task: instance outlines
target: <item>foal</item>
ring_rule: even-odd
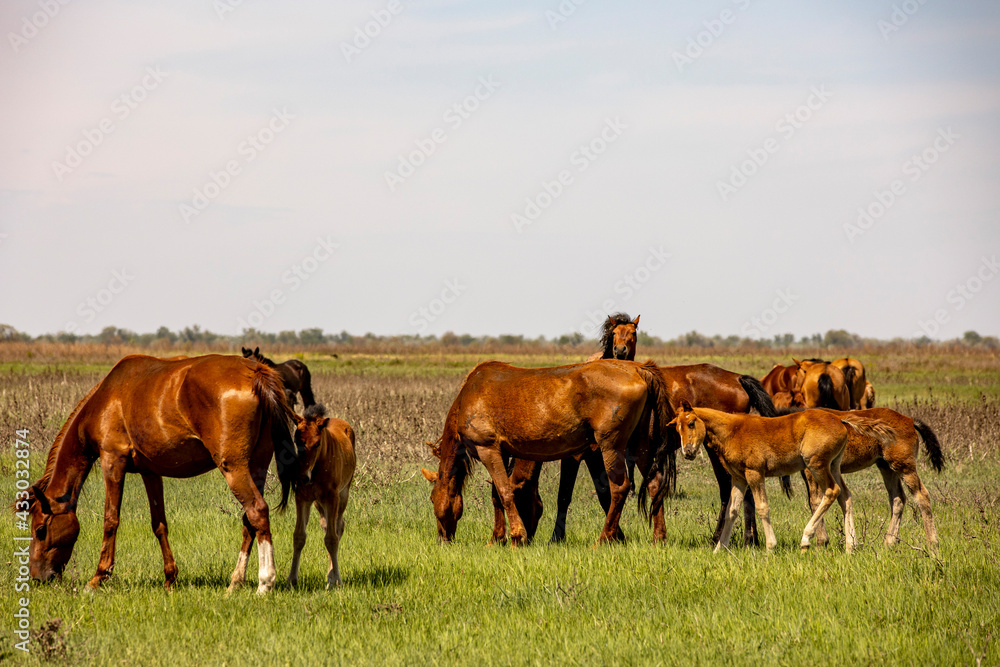
[[[667,425],[675,428],[680,436],[684,456],[691,461],[701,445],[713,450],[732,477],[733,487],[727,515],[720,540],[714,549],[716,553],[728,545],[732,529],[748,485],[752,492],[765,534],[767,550],[772,551],[777,543],[771,523],[764,482],[766,477],[783,476],[806,469],[812,473],[822,498],[804,530],[800,550],[806,551],[821,519],[835,500],[840,504],[845,518],[846,552],[853,552],[855,540],[851,494],[841,478],[840,467],[851,423],[832,413],[814,410],[773,418],[728,413],[705,408],[694,408],[683,400],[675,418]]]
[[[301,459],[302,476],[295,482],[296,522],[294,533],[292,564],[287,582],[291,587],[297,585],[301,552],[306,542],[306,532],[311,506],[315,504],[321,516],[320,523],[325,533],[325,543],[329,556],[329,568],[327,576],[327,589],[341,585],[338,560],[339,543],[345,527],[343,518],[356,466],[354,431],[345,420],[326,417],[326,408],[318,403],[306,409],[303,417],[296,416],[295,442],[304,453]]]

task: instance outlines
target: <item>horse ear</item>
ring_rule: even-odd
[[[425,468],[421,468],[421,472],[425,479],[429,482],[433,484],[437,482],[438,474]]]
[[[259,347],[258,345],[257,348],[256,346],[253,353],[255,357],[256,356],[260,354]]]
[[[36,486],[31,488],[29,503],[32,501],[37,502],[43,514],[50,515],[52,512],[50,505],[43,491]]]
[[[791,359],[796,366],[801,367],[802,363],[802,362],[794,358]]]
[[[689,412],[693,409],[689,402],[686,400],[682,400],[681,405],[681,409],[685,412]]]
[[[440,451],[440,447],[438,443],[434,443],[429,441],[425,441],[425,444],[431,449],[432,453],[436,458],[440,459],[441,457]]]
[[[675,416],[671,421],[666,424],[667,429],[668,428],[675,428],[677,424],[677,417]]]
[[[637,329],[639,321],[640,317],[638,314],[634,320],[633,321],[632,323]]]

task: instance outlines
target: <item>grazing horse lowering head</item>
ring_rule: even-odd
[[[681,402],[674,419],[667,426],[674,428],[680,436],[682,452],[686,459],[693,460],[697,454],[706,437],[707,431],[705,424],[693,411],[691,406],[686,400]]]
[[[602,331],[601,345],[604,359],[634,360],[636,351],[637,333],[637,328],[640,317],[638,316],[632,321],[626,313],[617,313],[608,317],[603,326]]]
[[[80,531],[80,525],[74,508],[66,501],[55,507],[52,506],[41,488],[37,485],[29,491],[29,510],[31,517],[32,540],[30,549],[29,574],[32,579],[45,581],[55,577],[61,578],[63,571],[71,556]]]
[[[455,537],[458,522],[463,515],[463,487],[471,462],[463,446],[460,451],[452,460],[450,471],[447,475],[421,468],[422,475],[432,484],[431,498],[438,527],[438,542],[443,544],[450,543]],[[441,459],[441,444],[427,442],[436,458]]]

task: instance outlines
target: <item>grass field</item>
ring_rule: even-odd
[[[524,548],[486,547],[493,519],[485,470],[479,465],[466,488],[466,510],[454,545],[438,547],[428,485],[417,470],[434,465],[423,441],[438,438],[445,413],[474,357],[450,356],[308,358],[318,399],[357,429],[359,463],[341,549],[342,589],[325,592],[325,555],[317,521],[311,524],[297,591],[282,587],[263,599],[255,594],[256,558],[250,562],[248,587],[227,599],[224,595],[240,541],[240,509],[217,472],[191,480],[164,480],[170,539],[181,572],[173,593],[164,592],[160,550],[149,528],[148,506],[139,478],[127,480],[114,577],[95,595],[80,592],[97,567],[104,487],[96,472],[85,486],[80,505],[81,536],[62,583],[33,584],[29,593],[33,642],[29,662],[51,659],[59,663],[226,664],[552,664],[817,663],[952,664],[1000,663],[1000,481],[1000,361],[989,353],[920,355],[898,353],[866,359],[880,403],[927,421],[940,437],[948,462],[941,476],[922,464],[921,475],[931,494],[941,543],[940,558],[930,557],[914,505],[908,503],[898,547],[880,546],[888,511],[882,480],[874,469],[849,476],[863,548],[849,558],[839,544],[798,554],[798,541],[808,516],[800,480],[793,500],[784,499],[773,479],[768,485],[779,546],[775,554],[736,546],[728,553],[712,555],[708,542],[717,509],[717,490],[706,457],[680,463],[679,494],[667,507],[668,541],[656,547],[632,500],[622,518],[627,545],[590,548],[604,520],[585,474],[579,481],[565,545],[546,544],[553,522],[558,465],[545,466],[541,492],[546,507],[536,543]],[[40,477],[49,445],[77,400],[111,367],[99,360],[4,360],[0,373],[0,431],[11,445],[17,428],[32,432],[31,480]],[[780,358],[745,356],[660,359],[670,364],[705,360],[760,377]],[[287,576],[294,516],[272,514],[279,582]],[[12,545],[0,577],[0,606],[10,628],[18,603]],[[16,486],[12,445],[0,455],[0,495],[9,505]],[[520,356],[510,360],[525,365],[548,365],[576,359]],[[14,545],[14,517],[0,523],[0,544]],[[0,656],[24,660],[7,631]],[[834,543],[838,542],[839,509],[827,516]],[[271,480],[267,499],[278,495]]]

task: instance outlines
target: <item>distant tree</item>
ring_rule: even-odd
[[[983,339],[976,331],[965,331],[962,339],[965,344],[970,345],[977,345],[981,343]]]
[[[302,345],[317,345],[325,343],[326,339],[321,328],[312,328],[299,331],[299,340]]]

